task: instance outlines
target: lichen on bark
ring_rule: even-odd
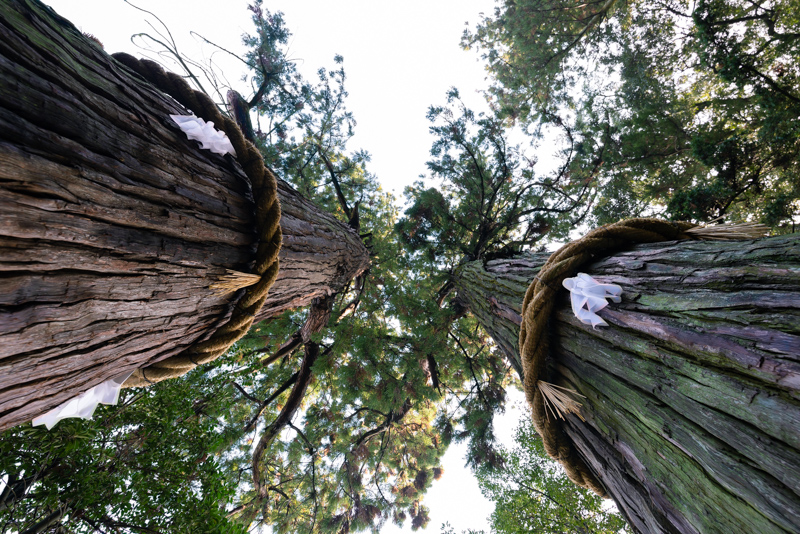
[[[562,294],[551,323],[550,380],[586,395],[582,412],[587,422],[570,415],[564,428],[637,532],[796,532],[800,527],[800,351],[800,236],[791,235],[754,241],[732,242],[685,242],[642,245],[591,264],[585,271],[600,281],[623,286],[623,302],[599,312],[610,327],[594,329],[579,322],[572,314],[567,294]],[[519,365],[516,345],[519,328],[513,313],[519,314],[524,292],[547,256],[531,255],[505,260],[466,263],[457,272],[458,297],[476,316],[515,366]]]

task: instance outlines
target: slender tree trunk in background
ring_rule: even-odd
[[[0,429],[25,422],[104,380],[173,355],[207,335],[230,313],[234,297],[215,295],[207,287],[228,269],[248,272],[255,248],[253,200],[248,182],[235,160],[201,150],[178,129],[168,114],[188,114],[177,103],[131,73],[50,9],[32,0],[0,1]],[[280,183],[283,235],[280,274],[258,319],[264,319],[337,291],[368,266],[368,253],[356,233],[304,199],[285,183]]]
[[[610,325],[594,329],[576,320],[564,290],[551,324],[553,354],[550,363],[551,381],[575,389],[584,396],[585,423],[570,415],[563,427],[636,531],[644,533],[800,533],[800,236],[792,235],[747,242],[686,242],[637,246],[630,252],[619,253],[588,266],[584,271],[600,280],[623,287],[623,303],[611,305],[599,313]],[[546,257],[529,256],[506,260],[466,263],[459,272],[458,295],[519,368],[517,345],[520,307],[527,287]]]
[[[462,265],[457,272],[456,289],[459,300],[478,320],[483,327],[491,336],[514,369],[521,381],[523,374],[518,348],[521,319],[521,307],[525,293],[531,281],[549,257],[550,253],[535,253],[514,258],[490,261],[485,266],[481,260],[475,261]]]

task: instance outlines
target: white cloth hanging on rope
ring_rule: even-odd
[[[32,420],[32,426],[45,425],[49,431],[59,420],[73,417],[87,419],[91,418],[98,404],[114,405],[118,402],[121,386],[133,372],[129,372],[106,381],[92,388],[43,415]]]
[[[189,139],[197,141],[201,143],[201,148],[210,150],[215,153],[223,155],[228,153],[235,156],[235,151],[230,141],[225,133],[215,129],[213,121],[207,122],[193,115],[170,115]]]
[[[595,313],[608,306],[607,297],[616,303],[621,302],[622,289],[619,285],[599,283],[587,274],[579,273],[575,278],[568,278],[563,281],[563,286],[570,291],[572,310],[576,317],[585,324],[591,324],[594,329],[597,325],[608,326],[606,322]]]

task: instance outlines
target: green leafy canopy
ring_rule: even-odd
[[[504,1],[476,29],[465,31],[462,46],[480,49],[494,81],[489,97],[501,117],[527,125],[531,131],[553,130],[561,133],[563,162],[576,175],[596,178],[600,195],[593,210],[595,222],[603,223],[638,214],[661,214],[677,219],[706,221],[723,216],[735,221],[756,219],[788,231],[800,209],[800,183],[797,160],[800,149],[798,67],[799,44],[797,1],[747,2],[728,0],[634,2],[551,0]]]

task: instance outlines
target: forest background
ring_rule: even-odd
[[[572,5],[566,2],[517,2],[485,7],[461,35],[462,19],[448,33],[440,26],[457,18],[446,4],[433,11],[398,25],[396,13],[380,12],[393,23],[381,26],[349,17],[353,30],[317,6],[312,11],[326,26],[311,33],[357,35],[356,47],[369,48],[369,33],[397,29],[395,56],[361,54],[326,46],[319,63],[310,53],[295,51],[293,18],[277,16],[289,6],[225,6],[256,26],[239,23],[236,32],[253,35],[243,55],[251,68],[247,84],[220,69],[246,100],[265,87],[254,106],[261,115],[254,125],[268,163],[305,195],[358,228],[372,252],[373,269],[333,302],[332,321],[313,339],[320,349],[306,397],[295,418],[272,434],[255,461],[253,449],[279,417],[304,356],[300,344],[289,342],[306,319],[303,309],[258,328],[223,361],[178,380],[124,396],[121,407],[100,412],[95,422],[65,421],[51,433],[22,427],[3,436],[5,472],[14,476],[26,497],[4,505],[7,523],[24,529],[29,519],[64,509],[58,521],[88,531],[99,525],[187,532],[197,523],[232,532],[262,522],[281,532],[359,530],[396,522],[424,528],[432,516],[422,498],[441,473],[442,456],[450,441],[461,441],[487,493],[504,499],[496,473],[509,473],[516,461],[495,444],[494,414],[501,412],[517,373],[452,295],[452,275],[462,260],[507,257],[564,240],[576,229],[642,213],[698,221],[759,219],[781,232],[793,231],[798,211],[797,5],[745,3],[588,3],[579,11],[550,9]],[[617,531],[621,527],[584,496],[574,505],[557,507],[554,522],[575,511],[595,520],[597,531]],[[422,172],[429,180],[409,185],[403,208],[380,186],[391,176],[415,177]],[[474,51],[448,61],[430,52],[432,34]],[[489,70],[488,104],[473,90],[483,74],[474,50]],[[271,484],[268,499],[258,495],[250,481],[255,468]],[[356,77],[382,81],[382,85],[354,94]],[[398,116],[420,117],[410,133],[397,129]],[[492,527],[498,531],[514,531],[507,518],[495,513]],[[444,77],[434,97],[417,89]],[[192,29],[230,50],[234,47],[212,38],[187,18]],[[522,432],[519,439],[531,450],[536,439]],[[359,113],[357,105],[378,101],[374,108]],[[415,103],[419,112],[401,110],[400,103]],[[410,40],[423,44],[426,53],[413,52]],[[479,73],[463,81],[457,76],[470,71]],[[414,57],[411,67],[394,58]],[[81,26],[81,17],[61,12]],[[418,165],[403,171],[399,161]]]

